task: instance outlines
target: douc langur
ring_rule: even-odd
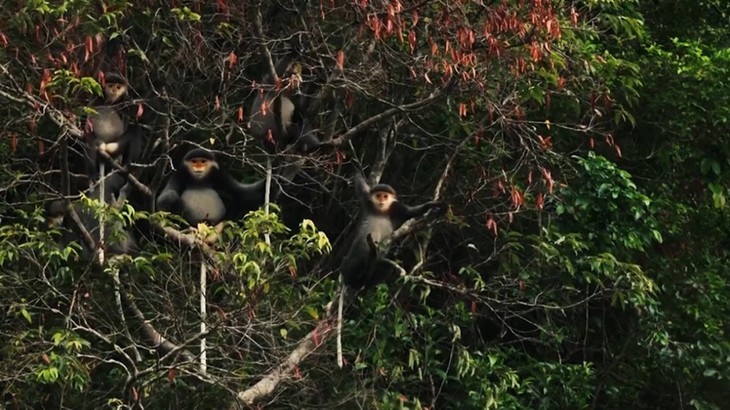
[[[319,141],[312,131],[309,122],[305,116],[305,110],[301,101],[303,97],[295,95],[302,81],[302,66],[297,60],[297,54],[291,50],[277,65],[276,73],[280,78],[274,89],[265,91],[261,90],[255,98],[250,111],[250,130],[254,138],[262,143],[263,147],[270,153],[278,152],[291,145],[295,145],[295,150],[300,153],[309,153],[319,146]],[[268,74],[262,82],[267,83],[275,82]]]
[[[215,226],[215,231],[207,236],[204,241],[211,244],[217,241],[218,235],[222,230],[224,220],[236,219],[248,212],[259,207],[264,203],[266,184],[265,179],[249,184],[242,184],[235,180],[224,170],[219,165],[211,151],[200,149],[193,149],[185,155],[183,162],[172,176],[157,198],[157,208],[181,215],[191,226],[196,227],[202,222]],[[201,318],[200,329],[201,333],[206,333],[207,296],[206,298],[207,266],[205,262],[200,263],[200,306]],[[206,339],[200,338],[200,371],[205,374],[207,368]]]
[[[62,237],[63,246],[72,241],[80,242],[88,252],[93,253],[100,248],[104,249],[106,256],[127,254],[137,249],[137,243],[129,229],[124,227],[121,221],[105,221],[106,236],[102,239],[99,221],[95,219],[93,210],[79,202],[70,203],[62,198],[46,202],[45,211],[46,217],[49,227],[53,229],[66,229],[66,233]],[[90,244],[85,240],[77,240],[82,234],[82,228],[94,244],[94,249],[89,248]],[[70,209],[74,211],[79,219],[80,226],[69,218]],[[97,192],[92,193],[91,199],[98,199]]]
[[[254,138],[259,141],[268,153],[279,153],[292,145],[296,153],[305,154],[315,150],[320,144],[318,139],[311,129],[302,104],[302,96],[295,96],[302,81],[302,65],[297,61],[298,53],[291,49],[279,62],[275,70],[274,79],[270,73],[265,76],[263,83],[276,83],[274,88],[266,91],[260,90],[253,102],[249,122],[250,130]],[[272,156],[266,156],[266,176],[264,202],[266,211],[268,214],[270,197],[270,186],[272,171]],[[266,242],[269,243],[269,238],[266,234]]]
[[[238,219],[250,211],[258,208],[264,203],[265,185],[264,179],[248,184],[239,183],[229,174],[225,170],[221,169],[212,152],[202,149],[193,149],[185,155],[183,162],[171,177],[157,198],[157,209],[179,214],[193,227],[202,222],[212,225],[217,225],[226,220]]]
[[[409,206],[399,201],[396,192],[389,184],[379,184],[369,187],[362,176],[357,175],[355,179],[356,191],[361,200],[363,207],[363,214],[353,242],[343,262],[341,269],[344,282],[347,286],[357,289],[376,284],[384,275],[384,271],[389,271],[390,266],[382,261],[381,257],[377,253],[377,245],[383,240],[389,236],[409,219],[419,217],[432,209],[436,209],[441,213],[445,211],[445,205],[441,202],[429,202],[416,206]]]
[[[356,193],[360,198],[363,207],[360,223],[350,248],[341,266],[341,271],[344,284],[348,287],[358,290],[363,287],[375,285],[393,270],[393,266],[378,254],[378,244],[389,236],[409,219],[422,216],[430,210],[434,209],[441,213],[446,210],[445,203],[432,201],[416,206],[409,206],[399,201],[395,190],[388,184],[376,184],[371,188],[359,173],[355,178]],[[343,366],[341,337],[342,329],[342,321],[345,287],[340,290],[338,313],[337,338],[337,362],[339,367]]]
[[[106,73],[103,87],[103,99],[93,104],[94,113],[88,117],[86,132],[87,136],[87,173],[92,182],[98,180],[101,172],[105,170],[105,164],[97,159],[97,149],[102,150],[123,166],[127,166],[139,159],[142,147],[142,137],[141,130],[134,120],[134,116],[132,112],[134,108],[128,98],[128,84],[120,75],[112,73]],[[107,203],[109,198],[117,195],[125,182],[124,177],[117,172],[106,178],[104,199]]]
[[[57,199],[49,201],[45,205],[45,213],[46,219],[48,223],[49,228],[61,228],[64,224],[65,218],[67,213],[68,205],[66,201],[62,199]]]

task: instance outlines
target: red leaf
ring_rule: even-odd
[[[231,68],[238,62],[238,58],[236,54],[233,52],[232,52],[228,55],[227,59],[228,65],[229,63],[229,68]]]
[[[319,334],[319,330],[316,328],[312,331],[312,337],[311,335],[312,340],[315,345],[315,346],[319,346],[321,342],[321,339]]]
[[[416,35],[415,31],[411,30],[408,37],[410,47],[410,51],[412,54],[415,50],[416,42]]]
[[[144,112],[144,107],[142,103],[140,102],[137,107],[136,118],[137,119],[141,118]]]
[[[176,369],[173,367],[168,370],[168,380],[170,384],[174,384],[174,381],[176,377]]]
[[[486,223],[486,228],[492,231],[496,237],[498,234],[498,230],[497,225],[492,216],[490,215],[487,220]]]
[[[344,67],[345,56],[343,51],[341,50],[339,51],[338,51],[336,59],[336,66],[338,70],[342,71]]]

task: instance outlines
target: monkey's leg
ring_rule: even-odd
[[[207,302],[206,298],[207,276],[207,266],[205,261],[201,254],[200,275],[200,317],[201,321],[200,326],[200,331],[203,336],[207,330],[206,322],[207,314]],[[207,362],[206,341],[206,337],[202,336],[200,340],[200,370],[201,374],[207,374]]]

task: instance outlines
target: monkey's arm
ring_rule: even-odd
[[[258,208],[264,203],[265,189],[265,178],[255,182],[246,184],[236,181],[231,175],[226,172],[220,172],[217,179],[216,190],[226,202],[226,219],[232,220],[240,218],[250,211]]]
[[[430,210],[435,209],[438,216],[446,212],[446,204],[439,201],[431,201],[420,205],[414,206],[409,206],[400,202],[396,202],[397,206],[396,210],[403,223],[409,219],[422,216]]]
[[[354,184],[356,193],[364,204],[370,204],[370,187],[363,176],[357,173],[354,178]]]
[[[178,173],[182,171],[177,171],[170,179],[160,194],[157,198],[157,209],[176,213],[181,211],[181,203],[180,192],[183,188],[183,179]]]

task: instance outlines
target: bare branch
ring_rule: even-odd
[[[408,104],[397,106],[382,112],[361,122],[337,138],[322,144],[329,144],[336,147],[343,145],[356,135],[379,121],[389,118],[401,112],[413,111],[435,102],[455,83],[455,79],[452,78],[445,86],[432,92],[429,96],[421,100]]]
[[[183,358],[189,361],[194,361],[195,357],[192,353],[171,342],[160,333],[145,317],[143,313],[139,308],[134,301],[134,297],[127,291],[122,291],[122,296],[126,307],[140,323],[140,332],[147,341],[147,343],[163,357],[180,351]]]
[[[278,365],[253,386],[237,394],[236,399],[244,403],[249,406],[274,392],[278,385],[292,374],[293,369],[334,334],[335,327],[333,322],[337,320],[337,311],[338,303],[337,297],[328,304],[325,318],[320,321],[315,328],[299,341],[296,348],[289,354],[285,360]],[[238,409],[238,405],[235,400],[229,408],[232,410]]]
[[[263,55],[265,60],[266,66],[273,83],[276,84],[279,80],[270,50],[268,48],[263,40],[264,38],[262,18],[260,6],[255,9],[253,25],[254,31],[258,39],[261,39],[260,45],[261,51]]]

